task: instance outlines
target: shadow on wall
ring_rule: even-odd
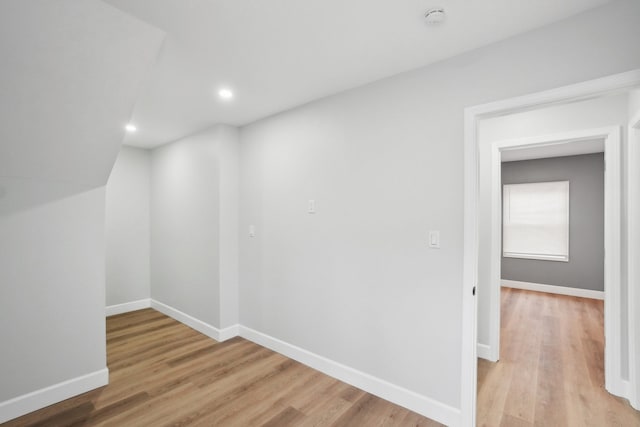
[[[0,177],[0,218],[39,207],[54,202],[87,192],[102,186],[100,185],[74,182],[37,180],[28,178]]]

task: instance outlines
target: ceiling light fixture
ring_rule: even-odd
[[[137,127],[135,125],[131,124],[127,124],[125,127],[126,131],[132,133],[137,131]]]
[[[219,97],[224,100],[228,100],[233,98],[234,94],[233,93],[230,89],[224,88],[223,88],[218,91],[218,93]]]
[[[444,22],[446,17],[444,9],[440,7],[436,7],[438,8],[433,8],[428,10],[425,14],[425,19],[427,24],[432,25],[436,25],[440,24]]]

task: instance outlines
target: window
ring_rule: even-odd
[[[569,262],[569,181],[503,185],[503,256],[507,257]]]

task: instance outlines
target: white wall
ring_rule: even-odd
[[[238,130],[228,126],[217,126],[207,131],[155,149],[152,153],[151,186],[151,290],[152,298],[183,312],[218,329],[237,323],[237,144]]]
[[[630,117],[634,117],[634,115],[637,115],[640,110],[640,89],[634,89],[636,90],[632,90],[629,94],[629,113]]]
[[[225,328],[237,324],[239,320],[239,300],[238,296],[239,276],[238,230],[239,215],[239,129],[230,126],[218,127],[216,136],[218,157],[219,179],[219,199],[220,205],[219,220],[219,241],[220,249],[219,258],[220,280],[220,328]]]
[[[0,261],[0,340],[2,347],[0,369],[0,402],[73,378],[106,368],[104,303],[104,188],[80,190],[77,185],[66,183],[47,183],[24,179],[1,177],[0,182]],[[0,421],[4,414],[0,410]]]
[[[110,306],[150,298],[150,184],[151,156],[148,150],[124,146],[120,151],[106,187],[106,305]]]
[[[162,41],[161,32],[97,0],[24,1],[7,0],[0,2],[0,94],[0,247],[0,423],[7,420],[103,384],[107,381],[105,339],[105,186],[144,75],[153,61]]]
[[[243,128],[241,141],[240,302],[242,324],[450,406],[460,408],[462,266],[463,246],[463,111],[465,107],[574,83],[640,67],[640,57],[618,53],[634,51],[640,28],[635,21],[640,11],[637,2],[623,1],[435,65],[305,105]],[[429,229],[441,231],[442,249],[428,249],[425,236]],[[312,216],[306,213],[307,199],[316,199],[318,212]],[[256,225],[257,237],[249,238],[246,231],[251,224]]]
[[[553,106],[510,115],[481,120],[478,131],[480,148],[479,153],[480,198],[479,213],[479,248],[478,305],[478,343],[489,345],[490,321],[490,311],[498,308],[490,306],[488,287],[490,282],[491,242],[491,144],[496,141],[603,127],[616,125],[620,126],[627,122],[627,94],[616,95],[563,105]]]

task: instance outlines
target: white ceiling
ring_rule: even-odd
[[[552,145],[537,147],[506,150],[502,152],[501,161],[506,162],[557,157],[561,157],[604,152],[605,147],[605,143],[604,139],[595,139],[588,141],[579,141],[574,143],[570,142],[561,144]]]
[[[467,0],[264,0],[104,0],[109,3],[165,31],[168,35],[156,65],[138,102],[132,119],[140,131],[127,137],[124,143],[144,147],[151,147],[175,140],[217,123],[242,125],[304,103],[446,58],[562,19],[605,3],[610,0],[540,0],[532,1],[496,0],[471,2]],[[436,28],[427,27],[423,19],[425,11],[434,6],[445,6],[448,21]],[[231,87],[237,95],[231,102],[221,102],[214,94],[222,85]]]

